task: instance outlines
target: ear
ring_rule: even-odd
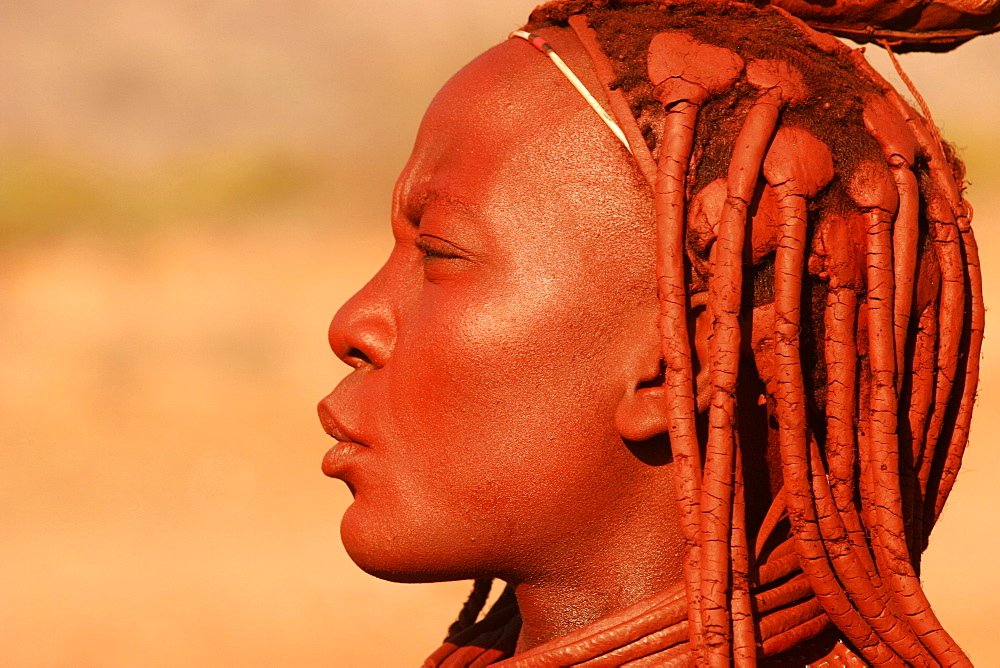
[[[615,414],[615,426],[620,436],[627,441],[642,442],[666,432],[669,426],[669,419],[662,386],[645,386],[641,384],[626,392],[620,401]]]
[[[659,329],[655,327],[648,327],[635,338],[643,343],[637,348],[633,348],[634,356],[631,361],[628,380],[629,384],[619,402],[615,414],[615,427],[620,436],[627,441],[639,442],[646,441],[667,431],[669,427],[669,421],[663,385],[663,370]]]
[[[647,349],[638,352],[635,382],[625,393],[616,409],[615,420],[616,429],[622,438],[629,441],[642,442],[667,432],[669,425],[669,420],[663,384],[663,372],[658,328],[654,337],[643,337],[647,342]],[[696,368],[700,367],[696,379],[696,392],[697,410],[702,411],[707,410],[710,394],[708,383],[708,369],[711,328],[709,315],[704,303],[705,293],[701,293],[701,299],[695,299],[694,307],[690,316],[694,334],[692,355]]]

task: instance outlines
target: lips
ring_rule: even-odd
[[[347,475],[357,455],[362,451],[366,449],[366,446],[355,442],[339,442],[326,453],[322,461],[321,467],[324,474],[330,477],[337,478],[342,478]]]
[[[318,405],[318,414],[322,427],[327,434],[339,441],[354,442],[366,445],[359,433],[360,429],[353,428],[352,423],[356,427],[357,420],[351,421],[334,409],[334,393],[323,398]],[[336,405],[342,405],[344,402],[336,402]]]
[[[320,402],[318,410],[320,420],[325,432],[339,442],[324,455],[321,467],[325,475],[336,478],[344,478],[358,453],[369,447],[364,443],[348,429],[343,426],[343,421],[336,416],[329,404],[329,396]]]

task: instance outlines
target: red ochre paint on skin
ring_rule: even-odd
[[[954,481],[965,445],[977,381],[984,313],[976,247],[956,176],[961,168],[934,131],[859,55],[782,10],[724,2],[652,3],[567,0],[538,8],[525,28],[536,48],[557,53],[615,122],[607,126],[551,61],[518,39],[493,48],[458,73],[432,102],[394,196],[392,222],[396,245],[382,270],[333,318],[331,348],[355,370],[320,404],[321,421],[338,443],[323,459],[323,472],[346,481],[355,497],[340,527],[345,546],[359,567],[401,583],[475,578],[474,591],[428,666],[861,665],[970,665],[936,619],[918,581],[919,556]],[[946,49],[998,25],[995,9],[923,3],[916,26],[901,38],[896,5],[878,2],[802,9],[789,0],[777,3],[830,32],[899,39],[902,49]],[[480,620],[493,578],[508,586]]]

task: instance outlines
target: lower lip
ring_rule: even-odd
[[[367,447],[360,444],[352,442],[338,442],[335,446],[330,449],[325,455],[322,462],[322,470],[324,474],[330,477],[338,478],[343,475],[359,453]]]

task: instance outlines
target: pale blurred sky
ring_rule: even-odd
[[[421,109],[453,70],[516,27],[533,5],[529,2],[354,2],[217,0],[212,2],[149,0],[100,0],[92,2],[13,0],[0,8],[0,84],[6,95],[0,110],[0,143],[76,148],[115,159],[141,161],[202,148],[206,144],[262,144],[339,156],[402,155]]]
[[[407,2],[279,1],[109,0],[79,1],[9,0],[0,9],[0,86],[5,91],[0,111],[0,144],[76,149],[118,160],[145,161],[214,145],[263,144],[333,156],[378,158],[404,155],[420,112],[446,77],[465,62],[518,27],[535,3],[522,0]],[[986,36],[948,55],[916,54],[903,56],[902,61],[941,117],[959,116],[971,130],[996,132],[994,112],[1000,105],[1000,87],[992,85],[1000,52],[997,39]]]

